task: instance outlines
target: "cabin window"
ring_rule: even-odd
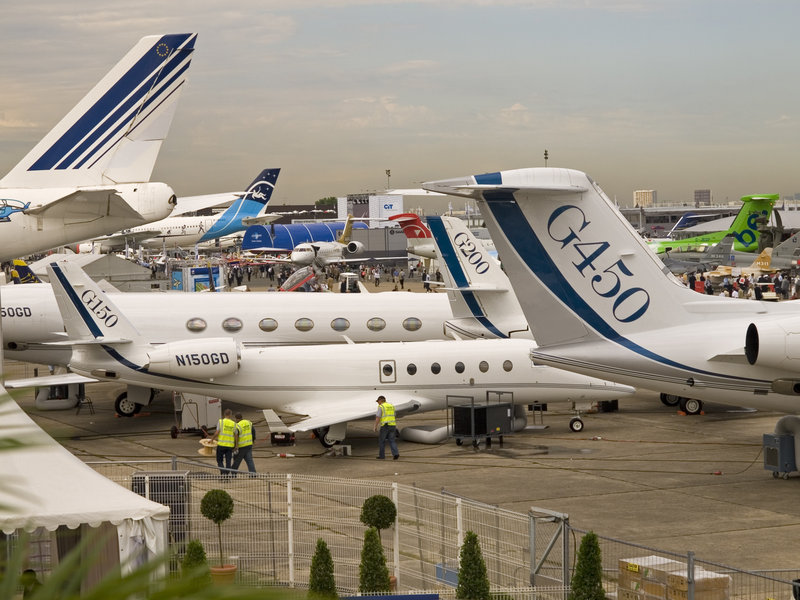
[[[486,373],[489,369],[489,365],[487,361],[481,361],[479,364],[479,369],[482,373]]]
[[[300,318],[295,321],[295,328],[299,331],[306,332],[312,330],[314,326],[314,322],[309,318]]]
[[[379,317],[374,317],[369,319],[367,323],[367,328],[372,331],[379,331],[383,330],[386,326],[385,320]]]
[[[417,368],[415,364],[411,363],[407,365],[407,373],[412,376],[416,374],[417,370]]]
[[[224,320],[222,324],[222,328],[226,331],[231,332],[235,332],[241,330],[243,326],[242,320],[232,317]]]
[[[513,369],[513,365],[512,361],[506,359],[503,363],[503,367],[504,371],[509,372]]]
[[[345,318],[335,318],[331,323],[331,328],[338,332],[342,332],[347,330],[350,326],[350,322]]]
[[[417,331],[421,328],[422,324],[421,320],[415,317],[411,317],[405,319],[402,324],[404,328],[408,331],[412,332]]]
[[[393,368],[391,364],[387,363],[382,366],[383,375],[388,377],[391,376],[393,372]]]
[[[465,367],[464,363],[459,361],[455,365],[455,371],[460,374],[464,372],[465,371]]]
[[[434,374],[439,374],[441,371],[441,367],[439,363],[434,362],[431,366],[431,372]]]
[[[275,319],[271,318],[263,318],[259,323],[259,327],[262,331],[269,332],[275,331],[278,327],[278,323]]]
[[[207,325],[206,321],[201,318],[192,318],[187,321],[186,325],[187,329],[194,332],[198,332],[202,331],[206,329]]]

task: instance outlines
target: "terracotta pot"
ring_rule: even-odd
[[[222,566],[211,566],[210,571],[213,583],[223,585],[231,584],[234,583],[237,569],[237,565],[224,565]]]
[[[390,590],[392,591],[396,591],[397,587],[397,579],[394,575],[390,575],[389,579],[390,581]]]

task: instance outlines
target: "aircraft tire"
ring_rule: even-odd
[[[680,397],[676,395],[671,394],[661,393],[660,395],[660,399],[663,404],[670,407],[678,406],[680,402]]]
[[[132,417],[141,411],[143,405],[128,401],[127,392],[123,392],[115,399],[115,410],[117,414],[123,417]]]
[[[580,417],[573,417],[569,423],[569,427],[572,432],[581,432],[584,428],[584,423]]]
[[[323,427],[312,430],[315,436],[324,448],[331,448],[337,441],[330,441],[327,439],[328,427]]]
[[[680,409],[688,415],[696,415],[701,413],[703,408],[703,404],[701,400],[690,398],[683,398],[683,396],[680,400]]]

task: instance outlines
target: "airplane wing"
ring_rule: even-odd
[[[347,398],[333,398],[328,394],[322,392],[298,402],[287,404],[282,410],[299,415],[307,415],[305,418],[289,426],[292,431],[307,431],[340,423],[361,419],[374,418],[376,413],[376,399],[380,392],[376,391],[355,393]],[[393,392],[389,395],[397,415],[416,411],[424,404],[424,399],[405,393],[397,393]]]
[[[81,219],[88,215],[94,217],[101,216],[110,216],[130,219],[141,218],[135,210],[117,194],[117,190],[113,188],[106,188],[97,190],[79,190],[66,195],[54,201],[42,205],[30,207],[23,212],[29,215],[45,215],[49,218]]]
[[[9,389],[13,389],[35,387],[44,387],[54,385],[64,385],[84,383],[90,383],[100,381],[97,379],[83,376],[76,373],[65,373],[53,375],[13,380],[7,380],[2,384]]]
[[[123,246],[127,243],[131,245],[136,245],[147,240],[160,236],[163,232],[159,229],[150,229],[152,230],[140,231],[125,234],[121,233],[93,238],[92,241],[104,243],[110,246]]]

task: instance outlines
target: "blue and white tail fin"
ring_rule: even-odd
[[[116,344],[132,342],[145,343],[138,331],[91,278],[77,265],[65,261],[51,263],[47,268],[49,279],[61,313],[68,336],[73,343],[92,344]]]
[[[625,345],[632,343],[627,336],[706,319],[702,311],[688,311],[686,305],[717,299],[692,292],[674,278],[600,188],[584,173],[569,169],[531,168],[425,183],[423,187],[431,191],[476,198],[535,339],[540,346],[606,339]]]
[[[273,193],[281,168],[264,169],[247,188],[245,192],[237,199],[231,205],[202,237],[199,241],[203,242],[208,241],[246,229],[243,219],[257,216],[264,213]]]
[[[497,261],[490,256],[485,248],[469,230],[461,219],[450,217],[429,217],[427,221],[435,244],[436,250],[454,318],[445,322],[445,330],[460,338],[483,338],[530,337],[530,332],[518,301],[512,290],[510,282]]]
[[[0,182],[0,188],[42,188],[102,186],[149,181],[161,145],[167,134],[190,65],[197,33],[143,37],[120,61]]]

